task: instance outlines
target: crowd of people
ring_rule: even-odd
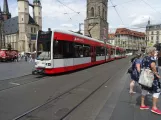
[[[28,62],[34,62],[35,60],[35,56],[37,55],[33,54],[29,54],[25,53],[26,54],[18,54],[17,62],[18,61],[26,60],[24,61]]]
[[[132,63],[131,67],[129,69],[131,68],[131,72],[127,71],[130,73],[131,78],[130,87],[130,92],[129,90],[130,95],[132,95],[136,93],[134,90],[134,87],[137,83],[140,87],[141,91],[141,102],[140,109],[142,110],[146,110],[151,108],[145,104],[145,97],[147,94],[151,94],[152,96],[152,105],[151,112],[161,115],[161,110],[157,107],[157,103],[161,92],[161,87],[160,80],[159,80],[161,77],[159,74],[157,61],[158,57],[158,55],[155,47],[150,47],[146,49],[146,53],[138,52],[135,57],[131,59],[131,63]],[[144,70],[146,69],[150,70],[153,77],[152,78],[151,87],[145,85],[140,82],[143,77],[148,73],[144,74],[144,76],[142,77],[141,77],[143,70]],[[150,77],[148,80],[151,79]]]

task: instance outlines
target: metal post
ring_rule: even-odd
[[[104,40],[104,44],[106,45],[106,40],[108,37],[106,39],[106,28],[104,28],[104,38],[103,36]],[[105,48],[105,62],[106,60],[106,54],[107,56],[106,46]]]
[[[81,27],[83,24],[84,23],[79,23],[79,33],[81,33]]]

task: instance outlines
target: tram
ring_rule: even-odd
[[[51,30],[47,31],[38,31],[37,36],[36,45],[37,45],[35,65],[36,70],[33,72],[35,73],[56,74],[71,71],[84,68],[91,66],[100,64],[117,59],[119,59],[125,57],[125,50],[122,48],[108,44],[98,40],[68,31],[56,30],[52,31]]]

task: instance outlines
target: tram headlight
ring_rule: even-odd
[[[46,63],[46,66],[51,66],[51,63]]]

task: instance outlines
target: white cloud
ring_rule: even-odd
[[[123,24],[121,21],[119,17],[114,8],[110,7],[108,10],[108,19],[109,25],[112,27],[108,27],[111,29],[121,27],[128,27],[141,26],[146,25],[150,15],[150,17],[153,24],[157,23],[161,23],[161,7],[160,9],[161,1],[159,0],[144,0],[148,3],[155,9],[160,12],[157,12],[151,8],[146,4],[143,2],[139,0],[134,0],[133,2],[129,2],[125,4],[119,5],[120,4],[129,1],[127,0],[113,0],[113,3],[117,5],[116,8],[123,22]],[[78,31],[79,23],[83,23],[85,18],[86,18],[86,1],[88,0],[60,0],[62,3],[69,7],[69,8],[66,7],[61,4],[56,0],[41,0],[42,4],[43,25],[43,29],[52,28],[69,29]],[[17,10],[17,0],[8,0],[10,12],[11,12],[13,17],[18,15]],[[32,15],[32,9],[30,6],[30,14]],[[111,3],[109,1],[108,6],[111,6]],[[0,2],[1,6],[3,5],[3,2]],[[32,4],[33,0],[29,0]],[[79,14],[75,12],[80,12],[80,14]],[[119,26],[122,25],[124,26]],[[83,25],[82,28],[83,30]]]
[[[61,24],[60,26],[65,27],[67,27],[70,28],[74,26],[71,24]]]
[[[149,19],[149,17],[152,21],[153,17],[149,15],[141,15],[137,17],[132,21],[131,26],[142,27],[146,26]]]

